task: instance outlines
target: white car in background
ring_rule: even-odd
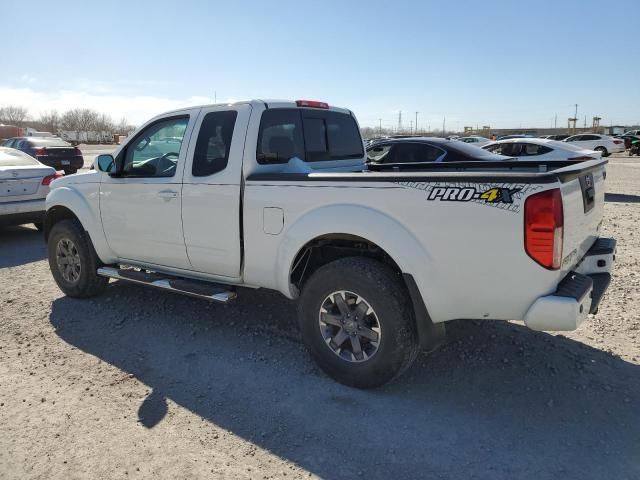
[[[492,141],[484,137],[480,136],[465,136],[467,137],[462,137],[458,138],[458,140],[466,143],[480,147],[481,147],[488,144],[492,142]]]
[[[41,231],[45,210],[45,199],[49,191],[49,186],[52,181],[62,175],[57,173],[54,168],[42,164],[29,155],[13,148],[0,147],[0,226],[33,223]]]
[[[615,138],[605,135],[589,133],[587,134],[580,134],[574,135],[564,140],[564,142],[573,144],[580,147],[601,152],[603,157],[607,157],[612,153],[621,153],[625,151],[624,140]]]
[[[500,140],[486,145],[482,148],[493,153],[523,160],[540,160],[561,161],[565,160],[582,161],[596,159],[600,159],[602,155],[600,151],[586,149],[574,144],[558,141],[539,138],[511,138],[513,139]]]

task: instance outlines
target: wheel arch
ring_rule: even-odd
[[[279,276],[277,280],[279,290],[290,298],[296,298],[306,279],[319,267],[331,261],[348,256],[366,256],[375,258],[388,265],[399,274],[411,297],[419,330],[424,326],[429,329],[429,337],[433,337],[433,323],[425,305],[430,305],[431,299],[428,272],[433,271],[433,259],[425,248],[411,232],[395,219],[376,209],[355,205],[333,205],[315,210],[304,215],[286,230],[277,257],[277,264],[281,266],[277,271]],[[425,331],[420,331],[421,344],[426,337]]]
[[[90,206],[85,197],[73,189],[66,187],[60,187],[52,190],[47,197],[44,225],[45,240],[47,240],[50,232],[54,225],[60,221],[69,218],[77,220],[88,234],[98,256],[103,263],[113,263],[118,259],[108,246],[100,220],[97,204],[94,207]]]

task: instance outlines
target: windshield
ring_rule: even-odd
[[[37,160],[30,156],[20,151],[12,149],[6,148],[0,148],[0,167],[21,166],[36,166],[41,164]]]

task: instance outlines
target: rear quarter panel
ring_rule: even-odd
[[[296,295],[289,285],[289,274],[293,260],[305,243],[323,234],[344,233],[361,236],[383,248],[395,261],[403,272],[413,274],[430,313],[435,322],[464,318],[521,319],[536,298],[554,291],[561,272],[545,270],[527,256],[524,250],[523,206],[525,197],[552,185],[409,182],[319,182],[315,181],[287,182],[252,181],[249,177],[246,183],[244,216],[245,260],[244,279],[246,283],[277,289],[289,297]],[[495,187],[516,189],[512,203],[488,203],[477,199],[468,201],[446,201],[432,197],[433,188],[473,188],[478,194]],[[283,210],[284,225],[280,235],[266,234],[263,227],[263,211],[264,207],[275,207]]]

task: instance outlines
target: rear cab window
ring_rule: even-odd
[[[263,112],[260,124],[256,156],[258,163],[263,165],[287,163],[291,159],[296,157],[303,161],[310,163],[365,158],[362,140],[357,123],[351,114],[328,110],[307,108],[273,108]]]

